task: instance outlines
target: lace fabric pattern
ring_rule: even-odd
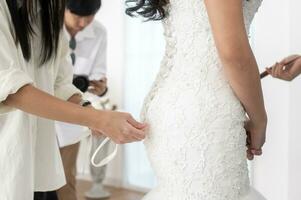
[[[150,124],[150,133],[145,141],[145,146],[150,160],[158,181],[157,187],[144,197],[144,200],[255,200],[264,200],[264,198],[249,186],[248,171],[246,157],[246,134],[244,129],[245,113],[239,101],[233,92],[226,78],[216,50],[205,6],[203,0],[171,0],[167,9],[168,16],[163,23],[165,31],[164,35],[166,39],[166,52],[161,64],[161,68],[151,90],[146,98],[142,114],[142,119]],[[261,4],[261,0],[245,1],[243,5],[246,28],[249,29],[254,16]]]

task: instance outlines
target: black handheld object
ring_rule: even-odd
[[[260,75],[261,80],[262,79],[269,75],[270,74],[266,71],[262,72]]]
[[[85,92],[88,90],[90,84],[89,81],[88,77],[83,75],[78,75],[80,76],[74,76],[73,81],[73,85],[78,88],[78,89],[84,93]]]

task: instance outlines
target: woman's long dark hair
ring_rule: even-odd
[[[126,14],[130,16],[135,16],[139,15],[147,19],[148,20],[161,20],[165,18],[166,16],[166,10],[163,8],[170,2],[167,0],[126,0],[126,5],[127,3],[128,7],[126,10]],[[248,1],[250,0],[245,0]]]
[[[160,20],[165,18],[166,16],[166,10],[163,8],[168,4],[168,0],[126,0],[126,5],[127,3],[128,7],[126,10],[126,14],[133,16],[139,15],[147,19],[148,20]]]
[[[41,54],[41,58],[40,62],[43,64],[50,60],[54,56],[56,56],[58,48],[61,30],[64,22],[65,0],[6,0],[11,16],[15,33],[15,39],[16,45],[20,44],[24,58],[28,61],[31,59],[32,55],[31,48],[31,44],[32,36],[35,34],[32,27],[33,23],[37,23],[37,20],[41,20],[41,39],[42,45]],[[37,5],[39,4],[41,9],[39,18],[37,16]]]

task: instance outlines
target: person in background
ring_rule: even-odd
[[[270,68],[268,68],[266,69],[269,74],[275,78],[281,79],[287,81],[291,81],[301,74],[301,55],[292,55],[285,58],[280,62],[278,62]]]
[[[106,94],[108,90],[107,85],[107,80],[106,76],[107,66],[106,58],[107,52],[107,33],[105,27],[99,22],[94,19],[97,12],[101,7],[101,0],[68,0],[65,13],[65,31],[69,41],[70,53],[70,60],[73,66],[74,76],[73,84],[88,96],[90,96],[87,93],[100,97]],[[76,200],[76,171],[77,173],[76,165],[77,157],[81,140],[85,137],[89,135],[82,127],[70,124],[58,122],[56,124],[57,135],[58,139],[67,182],[65,186],[56,191],[59,200]],[[87,197],[94,198],[106,198],[111,195],[102,187],[102,183],[105,177],[106,167],[97,168],[90,166],[92,178],[95,184],[91,191],[87,192]],[[104,136],[92,137],[92,147],[91,151],[94,151],[100,143],[104,140]],[[101,153],[106,154],[108,150],[108,146],[107,144]]]

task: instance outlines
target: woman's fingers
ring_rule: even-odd
[[[145,139],[146,134],[145,131],[137,129],[129,124],[128,130],[130,131],[131,136],[135,139],[139,141]]]
[[[261,154],[262,156],[262,149],[261,148],[259,149],[251,149],[251,153],[254,155],[260,156]]]
[[[120,139],[119,137],[120,143],[128,143],[138,141],[145,139],[146,133],[146,129],[147,125],[143,123],[141,123],[137,121],[129,114],[125,114],[125,117],[126,121],[123,129],[122,130],[122,131]]]
[[[275,74],[276,72],[276,77],[281,77],[281,73],[282,75],[284,65],[277,63],[276,62],[276,67],[274,68],[276,68],[275,72],[276,70]]]
[[[258,156],[262,155],[262,148],[265,142],[266,136],[265,134],[266,130],[266,122],[258,122],[254,123],[254,121],[250,120],[246,122],[244,128],[245,126],[247,136],[246,143],[247,149],[246,154],[247,152],[247,157],[250,161],[251,160],[255,157],[253,156]],[[271,70],[273,69],[268,69]]]
[[[144,139],[146,134],[145,135],[144,131],[137,129],[129,124],[127,123],[123,126],[125,127],[121,129],[119,133],[116,134],[116,138],[112,140],[115,142],[119,144],[123,144],[140,141]]]
[[[99,92],[97,90],[93,88],[94,89],[88,89],[88,93],[89,92],[94,94]]]
[[[248,160],[251,154],[253,156],[252,159],[254,156],[258,156],[262,155],[262,148],[265,141],[264,137],[259,137],[255,135],[256,133],[249,131],[247,131],[247,145],[246,145],[248,149],[247,152]]]
[[[272,76],[275,77],[276,77],[276,70],[277,62],[272,68]]]
[[[90,81],[90,86],[91,86],[93,87],[88,90],[89,92],[97,95],[101,95],[106,90],[107,86],[106,82],[105,80],[102,80],[98,81]]]
[[[128,123],[129,123],[134,127],[138,129],[145,129],[148,125],[145,123],[141,123],[137,121],[130,115],[129,115],[127,119]]]
[[[251,151],[251,147],[252,143],[251,139],[250,124],[248,121],[245,124],[246,134],[247,136],[246,141],[247,151],[246,149],[247,158],[248,160],[252,160],[254,159],[254,155]]]
[[[266,68],[266,70],[271,76],[275,78],[286,79],[288,78],[288,73],[287,69],[290,67],[288,66],[285,68],[284,69],[285,65],[278,63],[277,63],[270,68]]]
[[[296,59],[300,57],[300,55],[292,55],[290,56],[289,56],[283,59],[280,63],[284,65],[286,65]]]
[[[91,125],[91,129],[94,129],[99,131],[105,135],[106,136],[112,139],[115,143],[119,144],[132,143],[130,142],[140,141],[144,139],[146,135],[147,131],[147,125],[142,123],[138,122],[132,118],[130,114],[111,111],[97,111],[97,114],[99,114],[99,117],[96,117],[95,125]]]
[[[249,160],[253,160],[254,159],[254,155],[251,151],[251,140],[249,135],[248,134],[247,141],[247,150],[246,151],[247,155],[247,159]]]
[[[275,77],[279,77],[279,63],[276,62],[274,69],[274,74],[273,72],[274,76]]]
[[[249,160],[253,160],[254,158],[254,154],[252,154],[251,150],[248,148],[246,152],[247,154],[247,159]]]
[[[275,78],[278,78],[283,80],[290,81],[300,74],[300,73],[296,64],[301,57],[300,55],[293,55],[284,59],[280,62],[278,64],[278,62],[270,68],[266,68],[266,70],[269,74]]]
[[[252,136],[251,142],[250,149],[253,155],[257,155],[258,156],[262,155],[262,148],[264,144],[265,140],[264,138],[259,138],[261,137],[257,138],[256,136]]]

